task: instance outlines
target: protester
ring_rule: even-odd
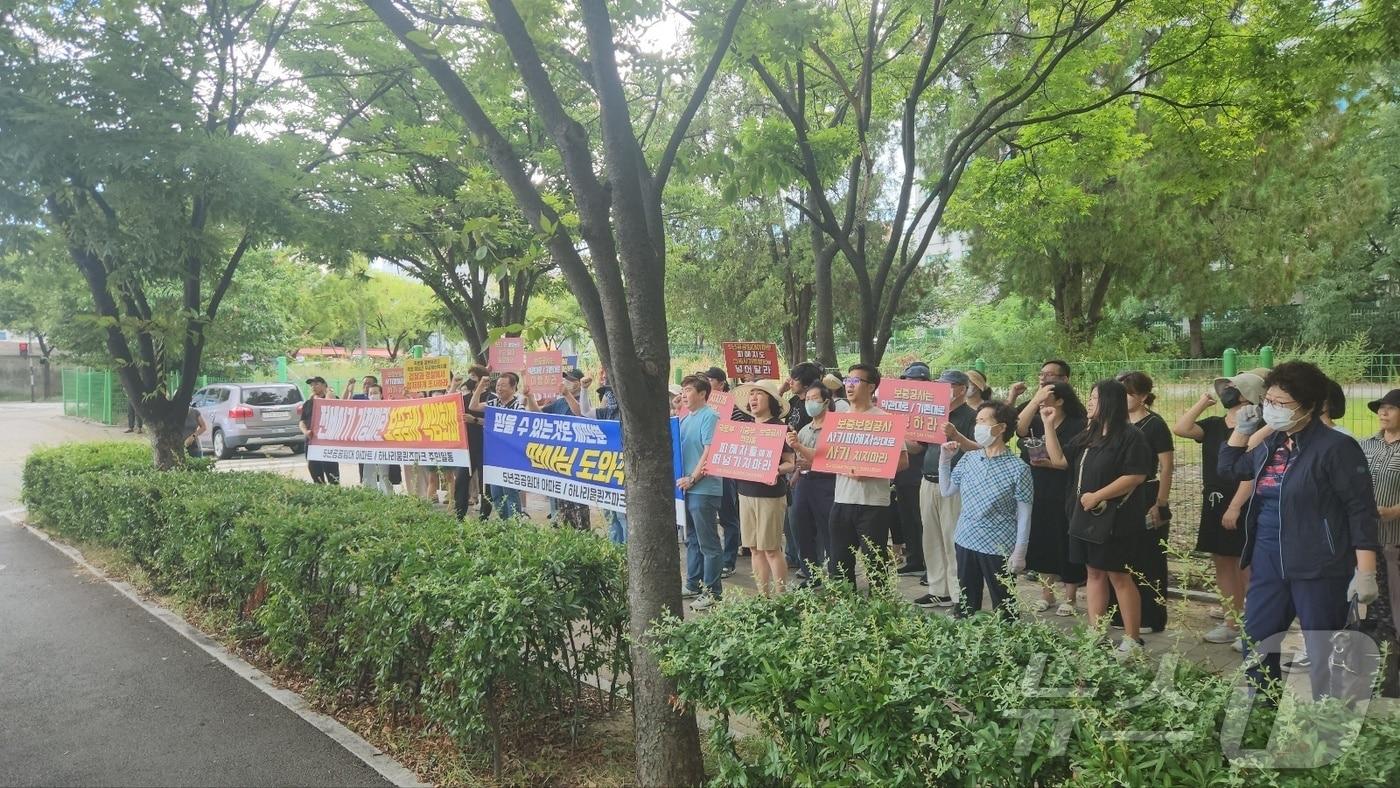
[[[1221,599],[1222,623],[1203,636],[1207,642],[1235,644],[1242,651],[1238,626],[1242,619],[1244,595],[1250,573],[1241,567],[1239,560],[1244,545],[1244,530],[1239,527],[1241,515],[1252,494],[1253,481],[1227,481],[1218,474],[1217,463],[1220,449],[1236,426],[1241,410],[1262,403],[1266,369],[1214,380],[1213,393],[1203,394],[1197,403],[1179,417],[1173,429],[1174,434],[1202,443],[1202,504],[1199,530],[1195,550],[1211,554]],[[1204,412],[1218,401],[1226,410],[1226,415],[1201,418]]]
[[[1377,630],[1393,652],[1397,649],[1397,634],[1400,630],[1400,389],[1392,389],[1382,398],[1368,403],[1369,409],[1377,415],[1378,431],[1360,444],[1370,468],[1379,517],[1378,540],[1382,547],[1385,571],[1377,571],[1379,597],[1368,613],[1368,618],[1379,623]],[[1388,695],[1395,695],[1400,679],[1395,670],[1400,661],[1390,659],[1385,684]]]
[[[582,371],[575,368],[562,372],[561,395],[547,406],[541,408],[542,412],[560,415],[570,415],[593,418],[594,408],[587,388],[592,381]],[[591,527],[591,516],[588,504],[550,498],[551,520],[557,525],[565,525],[581,531],[589,531]]]
[[[741,535],[742,544],[751,551],[753,573],[759,593],[767,596],[781,593],[785,588],[788,565],[783,550],[784,526],[789,488],[786,477],[796,468],[794,454],[790,447],[784,446],[779,459],[777,478],[773,484],[742,480],[738,481]],[[780,384],[776,381],[765,380],[760,382],[742,384],[735,389],[735,397],[739,407],[758,424],[784,424],[789,412],[789,405],[781,396]]]
[[[599,388],[595,391],[597,404],[594,413],[594,418],[601,420],[621,421],[621,409],[614,391],[607,383],[607,372],[604,368],[599,374]],[[604,514],[608,527],[609,539],[616,544],[626,544],[628,537],[628,522],[626,513],[605,509]]]
[[[529,410],[529,398],[519,391],[520,379],[517,373],[507,371],[501,374],[495,381],[494,391],[487,391],[488,385],[478,385],[473,393],[473,397],[467,409],[467,413],[485,419],[485,406],[517,410]],[[499,485],[487,485],[487,494],[490,499],[492,508],[499,518],[506,519],[525,514],[522,499],[519,490]]]
[[[362,486],[392,495],[394,491],[389,472],[390,464],[365,463],[361,465],[361,482]],[[376,383],[372,383],[367,388],[364,396],[367,400],[374,401],[382,400],[382,388]]]
[[[1121,373],[1116,379],[1126,387],[1130,423],[1143,433],[1153,454],[1153,461],[1147,478],[1141,488],[1148,506],[1146,520],[1138,532],[1139,542],[1130,566],[1138,586],[1142,612],[1140,626],[1143,631],[1160,632],[1165,630],[1169,618],[1166,603],[1167,577],[1167,541],[1171,516],[1169,501],[1174,471],[1174,444],[1169,427],[1161,416],[1150,409],[1155,400],[1152,379],[1141,371]],[[1115,627],[1121,626],[1121,614],[1115,614],[1113,621]],[[1116,604],[1116,598],[1110,593],[1110,605]]]
[[[1067,499],[1070,484],[1069,471],[1053,466],[1044,444],[1047,429],[1055,432],[1060,446],[1067,446],[1072,439],[1084,432],[1087,422],[1086,410],[1069,383],[1047,383],[1036,391],[1028,406],[1051,414],[1048,419],[1039,414],[1020,432],[1022,458],[1030,465],[1034,486],[1034,498],[1027,555],[1027,570],[1036,572],[1042,580],[1041,598],[1031,607],[1034,612],[1044,612],[1056,604],[1054,583],[1062,584],[1063,600],[1055,610],[1056,615],[1064,617],[1075,615],[1078,588],[1086,581],[1084,564],[1069,559]],[[1024,409],[1018,419],[1018,426],[1027,421]]]
[[[966,400],[967,406],[975,412],[986,402],[992,400],[992,392],[984,375],[978,371],[973,369],[965,371],[969,381],[969,385]]]
[[[808,387],[804,396],[803,407],[811,420],[799,433],[788,433],[787,443],[795,451],[798,470],[793,486],[793,502],[790,519],[798,540],[801,563],[810,575],[803,584],[820,585],[822,570],[827,560],[830,541],[830,517],[835,497],[835,476],[831,473],[812,471],[811,467],[827,414],[834,409],[834,398],[830,390],[819,381]]]
[[[857,550],[865,557],[867,577],[871,584],[882,583],[881,556],[888,538],[888,509],[890,502],[890,480],[838,474],[834,485],[834,502],[830,518],[831,542],[827,569],[832,577],[854,582]],[[844,382],[852,413],[885,414],[872,401],[880,382],[879,369],[872,365],[859,363],[850,367]],[[897,468],[902,471],[909,463],[907,450],[901,450]]]
[[[466,413],[466,428],[468,439],[468,451],[471,465],[470,470],[471,479],[467,495],[466,506],[460,510],[463,515],[473,503],[479,503],[479,515],[484,518],[489,516],[491,512],[489,498],[485,493],[482,477],[484,462],[484,420],[481,415],[472,412],[468,409]],[[464,396],[464,409],[470,403],[477,389],[486,385],[485,381],[490,373],[484,366],[474,365],[469,368],[461,390]]]
[[[722,593],[723,554],[717,526],[723,489],[719,478],[706,474],[706,460],[719,418],[708,406],[710,382],[705,376],[693,375],[682,380],[682,396],[689,413],[681,420],[680,433],[683,474],[676,484],[684,492],[687,526],[687,580],[682,596],[693,599],[691,610],[703,610],[720,600]]]
[[[788,380],[783,383],[782,393],[790,395],[788,402],[789,408],[788,425],[794,433],[799,432],[812,420],[806,411],[804,405],[806,392],[813,385],[820,381],[824,373],[822,367],[814,362],[801,362],[790,369]]]
[[[924,474],[923,469],[925,454],[931,444],[910,442],[910,466],[896,474],[893,483],[891,510],[892,532],[897,528],[898,537],[894,539],[896,545],[904,547],[903,564],[897,571],[900,576],[921,577],[926,572],[923,544],[923,517],[920,497]],[[930,380],[931,372],[927,364],[917,361],[907,364],[899,379],[926,382]]]
[[[1030,468],[1008,449],[1004,441],[1014,433],[1017,414],[1012,406],[990,401],[978,408],[973,437],[980,449],[967,453],[955,469],[952,465],[953,455],[962,451],[956,443],[946,442],[940,450],[940,493],[943,497],[960,496],[961,502],[955,537],[959,600],[954,615],[961,619],[981,610],[984,585],[989,591],[993,612],[1014,618],[1013,586],[1007,584],[1004,573],[1021,573],[1025,568],[1033,499],[1033,482]]]
[[[1141,487],[1153,467],[1153,455],[1144,435],[1129,423],[1126,387],[1112,379],[1100,381],[1092,388],[1087,405],[1088,429],[1062,447],[1055,429],[1044,432],[1045,447],[1052,467],[1068,469],[1071,482],[1068,504],[1070,521],[1069,559],[1087,566],[1087,610],[1091,627],[1096,627],[1109,608],[1110,587],[1117,595],[1125,632],[1116,654],[1123,658],[1139,654],[1144,644],[1140,637],[1141,598],[1128,565],[1140,541],[1146,514],[1146,500]],[[1054,420],[1057,416],[1049,405],[1042,407],[1041,420]]]
[[[922,544],[928,592],[914,600],[914,604],[927,608],[952,606],[959,597],[954,535],[960,511],[960,498],[957,494],[946,496],[941,495],[938,483],[941,471],[941,457],[939,451],[926,451],[922,465],[924,479],[921,491]],[[957,443],[962,451],[978,448],[969,436],[973,431],[977,413],[964,403],[969,382],[965,373],[951,368],[940,375],[939,381],[950,385],[952,394],[944,428],[945,440]],[[962,458],[962,452],[955,452],[950,459],[950,467],[955,468]]]
[[[128,427],[124,432],[142,434],[144,433],[144,423],[134,404],[129,402],[127,411]]]
[[[1326,406],[1322,415],[1322,420],[1327,426],[1348,436],[1354,438],[1350,432],[1338,423],[1345,415],[1347,408],[1346,394],[1340,384],[1329,378]]]
[[[836,412],[847,412],[851,409],[849,401],[846,398],[846,390],[843,379],[834,374],[827,373],[822,380],[822,384],[833,394],[833,410]]]
[[[201,450],[199,444],[199,436],[207,432],[207,424],[198,410],[192,407],[188,408],[183,427],[183,432],[185,436],[184,443],[188,456],[196,458],[201,456]]]
[[[1042,387],[1054,383],[1062,383],[1069,384],[1071,380],[1071,367],[1067,362],[1059,359],[1052,359],[1043,362],[1038,374],[1038,386]],[[1007,401],[1011,404],[1017,402],[1027,389],[1026,383],[1017,380],[1009,390]],[[1018,423],[1018,428],[1024,429],[1024,425]]]
[[[729,479],[721,479],[721,507],[719,513],[719,519],[723,534],[722,548],[723,552],[723,562],[722,575],[726,577],[732,576],[736,570],[737,559],[740,554],[741,544],[737,482]],[[703,373],[698,373],[708,380],[712,391],[729,392],[730,388],[725,371],[717,367],[711,367]],[[738,409],[736,404],[728,415],[730,419],[741,421],[750,421],[750,417]]]
[[[1238,415],[1236,428],[1218,454],[1218,473],[1228,481],[1254,480],[1254,495],[1246,514],[1242,566],[1252,568],[1245,603],[1246,646],[1248,651],[1248,675],[1257,687],[1279,677],[1278,648],[1258,648],[1265,641],[1286,631],[1295,617],[1299,620],[1310,655],[1331,654],[1330,633],[1346,627],[1349,599],[1368,605],[1377,598],[1378,512],[1366,457],[1355,440],[1327,427],[1321,420],[1327,401],[1328,378],[1313,364],[1295,361],[1281,364],[1267,375],[1262,414],[1251,409]],[[1310,662],[1313,696],[1335,695],[1330,660],[1318,658]],[[1252,433],[1268,431],[1254,450],[1245,449]]]
[[[303,402],[300,416],[301,430],[309,441],[312,433],[313,413],[316,400],[331,398],[326,380],[319,375],[305,380],[311,391],[311,397]],[[340,468],[338,462],[328,461],[308,460],[308,469],[313,483],[340,485]]]

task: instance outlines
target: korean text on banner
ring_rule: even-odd
[[[429,357],[420,359],[409,359],[405,361],[404,371],[405,391],[410,392],[423,392],[445,390],[449,387],[451,380],[451,359],[447,357]]]
[[[707,458],[706,473],[714,476],[771,485],[776,482],[787,430],[786,424],[763,424],[724,420],[716,425],[714,437]]]
[[[775,344],[754,342],[723,342],[722,347],[728,375],[732,378],[750,381],[781,378],[778,350]]]
[[[307,459],[374,464],[416,464],[463,467],[470,464],[461,393],[453,393],[420,399],[406,400],[353,400],[315,399],[312,412],[311,435],[307,450]]]
[[[889,413],[904,416],[907,420],[906,440],[940,445],[946,441],[943,431],[952,397],[950,383],[887,379],[882,381],[878,393],[879,407]]]
[[[497,373],[508,372],[523,373],[527,367],[523,337],[500,337],[488,349],[488,363],[492,371]]]
[[[812,466],[815,471],[861,477],[894,479],[905,440],[905,416],[867,412],[839,412],[827,414]]]
[[[405,399],[407,394],[405,379],[404,368],[400,367],[380,369],[380,381],[383,400],[390,400]]]
[[[712,390],[708,400],[708,407],[715,411],[721,421],[727,421],[732,419],[734,410],[734,397],[732,393]]]
[[[526,378],[530,394],[558,397],[562,390],[562,378],[563,366],[562,353],[556,350],[550,351],[532,351],[525,354],[526,362]]]
[[[587,504],[604,510],[625,511],[626,501],[621,422],[487,407],[484,429],[484,482],[488,484],[542,494],[561,500]],[[671,420],[673,477],[678,463],[679,419]],[[675,491],[677,524],[684,524],[684,504],[681,491]]]

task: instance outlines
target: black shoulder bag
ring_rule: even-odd
[[[1094,544],[1105,544],[1112,534],[1117,511],[1122,501],[1108,501],[1102,502],[1092,510],[1085,510],[1079,501],[1082,494],[1082,480],[1090,449],[1086,448],[1084,455],[1081,459],[1074,496],[1071,503],[1072,509],[1068,530],[1069,536]]]

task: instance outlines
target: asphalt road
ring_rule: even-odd
[[[0,785],[389,785],[383,778],[340,745],[34,535],[0,519]],[[23,457],[37,444],[123,437],[122,431],[65,419],[54,405],[0,404],[0,435],[6,436],[4,459],[0,461],[0,510],[17,508]]]

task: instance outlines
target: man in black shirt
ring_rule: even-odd
[[[309,441],[312,431],[312,415],[316,399],[330,398],[327,383],[323,377],[317,376],[307,379],[306,383],[311,387],[312,397],[307,399],[303,404],[301,412],[301,430]],[[308,467],[313,483],[340,485],[340,463],[331,461],[308,460]]]

